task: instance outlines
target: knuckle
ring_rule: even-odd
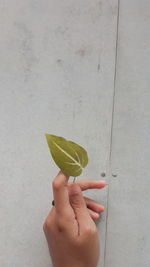
[[[96,226],[94,227],[95,226],[90,227],[92,226],[87,226],[85,229],[84,234],[89,237],[90,236],[92,236],[96,234],[97,232]]]
[[[62,217],[58,218],[57,219],[57,226],[59,231],[61,232],[66,230],[67,228],[67,221],[65,217],[64,218]]]
[[[78,197],[79,196],[73,196],[75,197],[71,198],[70,199],[71,206],[72,204],[74,208],[75,207],[77,209],[79,209],[84,206],[83,200],[82,202]]]
[[[51,220],[50,219],[46,219],[43,225],[43,230],[45,231],[51,229],[52,225]]]
[[[52,185],[54,189],[55,190],[59,190],[61,185],[60,186],[60,182],[54,179],[52,183]]]

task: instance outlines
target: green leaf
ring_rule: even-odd
[[[74,177],[78,176],[82,173],[82,169],[88,164],[88,157],[87,153],[85,149],[79,145],[62,137],[56,136],[55,135],[45,134],[50,151],[53,158],[56,164],[63,172],[69,176],[73,176]]]

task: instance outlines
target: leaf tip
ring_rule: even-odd
[[[49,139],[50,141],[51,135],[47,133],[46,133],[44,134],[48,143]]]

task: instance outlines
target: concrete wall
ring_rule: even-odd
[[[37,0],[0,0],[0,119],[1,123],[0,140],[0,236],[0,267],[47,267],[51,265],[46,242],[43,234],[42,225],[46,215],[51,207],[52,195],[51,181],[57,173],[58,169],[51,159],[44,136],[45,132],[63,136],[84,146],[88,151],[90,160],[88,165],[79,179],[102,179],[101,173],[105,172],[110,187],[99,192],[95,190],[85,194],[104,204],[106,211],[102,216],[97,226],[101,241],[101,257],[98,267],[150,267],[150,261],[149,251],[150,241],[148,233],[150,228],[149,193],[150,178],[149,164],[150,152],[149,146],[150,126],[149,120],[150,84],[149,72],[150,52],[150,37],[149,33],[150,23],[150,4],[148,0],[141,1],[117,0],[70,1],[46,0],[41,1]],[[113,177],[112,173],[117,173],[117,177]]]

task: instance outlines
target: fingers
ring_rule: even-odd
[[[53,191],[55,203],[55,207],[57,211],[62,213],[70,206],[69,202],[69,198],[68,194],[67,187],[70,187],[72,183],[68,183],[69,176],[65,175],[62,171],[60,171],[53,181]],[[74,183],[78,185],[79,185],[81,189],[81,190],[94,189],[99,189],[105,187],[107,183],[105,182],[107,181],[99,180],[100,181],[94,180],[82,180]]]
[[[95,220],[99,219],[100,215],[100,213],[104,211],[104,206],[89,198],[85,197],[84,198],[89,214],[93,220]]]
[[[83,228],[85,223],[85,216],[87,221],[88,220],[92,218],[95,219],[99,218],[99,213],[103,211],[104,211],[104,207],[93,200],[82,196],[82,194],[81,190],[94,189],[99,189],[105,187],[107,183],[106,184],[106,181],[99,180],[101,181],[93,180],[83,180],[73,183],[68,183],[69,176],[68,176],[61,171],[57,174],[57,175],[53,181],[52,186],[53,184],[53,190],[55,205],[55,207],[57,215],[63,215],[63,218],[66,214],[66,217],[71,215],[74,209],[75,216],[77,217],[78,222],[80,222],[80,227],[83,223]]]
[[[54,179],[52,184],[53,190],[54,199],[55,203],[56,212],[61,213],[63,214],[66,210],[70,208],[70,205],[68,191],[67,183],[68,183],[69,176],[65,175],[61,170]]]
[[[87,224],[91,224],[92,222],[91,218],[87,209],[85,201],[83,196],[82,193],[80,186],[75,183],[71,183],[73,184],[67,189],[69,189],[69,193],[70,203],[73,209],[76,216],[77,222],[78,220],[79,228],[79,233],[83,231],[84,231],[85,227]]]
[[[100,216],[99,213],[92,211],[94,210],[88,209],[87,209],[89,213],[89,214],[93,220],[95,220],[99,219]]]
[[[102,180],[96,181],[98,180],[82,180],[75,182],[76,185],[77,183],[80,187],[82,191],[89,189],[99,189],[105,187],[107,184],[107,182]],[[68,186],[69,186],[73,183],[69,183]]]
[[[99,213],[104,211],[104,206],[89,198],[85,197],[84,197],[86,205],[88,208],[98,213]]]

